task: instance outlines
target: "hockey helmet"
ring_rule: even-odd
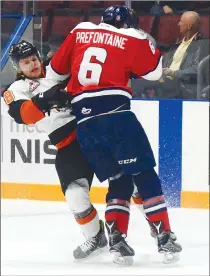
[[[21,42],[12,45],[9,52],[9,56],[12,62],[14,67],[17,69],[18,65],[18,62],[22,59],[35,55],[41,60],[40,54],[36,47],[28,41],[22,40]]]
[[[109,24],[118,28],[124,27],[122,26],[125,24],[127,24],[128,28],[131,26],[132,22],[132,18],[130,12],[130,10],[126,7],[121,5],[119,6],[112,6],[108,8],[103,12],[102,17],[102,22]]]

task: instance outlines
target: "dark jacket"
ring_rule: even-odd
[[[205,57],[209,54],[209,40],[204,38],[201,33],[198,33],[193,40],[187,49],[181,62],[180,69],[175,72],[175,77],[179,82],[180,98],[189,98],[193,99],[196,98],[197,88],[197,70],[199,62]],[[168,67],[172,64],[173,57],[182,40],[178,40],[176,44],[172,45],[169,50],[164,56],[163,61],[163,68]]]
[[[166,5],[168,5],[174,12],[175,13],[181,13],[185,11],[196,11],[200,13],[200,12],[204,12],[208,13],[210,6],[209,1],[160,1],[159,4],[162,8],[163,7]]]

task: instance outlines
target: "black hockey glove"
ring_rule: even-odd
[[[64,90],[60,89],[60,85],[56,85],[54,86],[48,90],[42,93],[40,93],[30,99],[33,101],[33,102],[39,109],[40,110],[45,113],[50,111],[50,109],[55,108],[70,108],[71,106],[71,104],[72,96]]]

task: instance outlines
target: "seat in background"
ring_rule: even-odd
[[[84,20],[84,17],[82,16],[55,16],[53,20],[52,30],[52,34],[57,34],[65,36],[78,24]]]

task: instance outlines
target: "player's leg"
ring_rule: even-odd
[[[118,116],[118,121],[119,129],[115,129],[115,136],[118,140],[118,146],[114,149],[116,150],[115,155],[123,171],[127,174],[133,175],[133,180],[143,201],[143,205],[148,221],[154,228],[157,234],[158,244],[158,250],[160,253],[167,252],[174,255],[174,261],[176,258],[176,253],[181,251],[181,246],[175,242],[173,238],[172,238],[170,225],[167,208],[162,189],[160,180],[154,169],[155,163],[154,156],[148,139],[141,125],[133,112],[125,112],[121,118]],[[120,139],[121,136],[125,139]]]
[[[178,257],[177,253],[181,252],[182,248],[176,241],[176,237],[171,230],[169,219],[168,212],[164,196],[162,191],[161,184],[160,180],[157,174],[154,169],[146,171],[140,173],[133,176],[136,184],[138,182],[138,190],[142,198],[143,202],[143,206],[148,220],[152,226],[155,231],[157,236],[158,246],[158,251],[161,253],[165,253],[165,262],[170,262],[177,261]]]
[[[157,236],[156,232],[153,226],[148,219],[145,213],[145,211],[143,205],[143,201],[140,195],[136,186],[135,184],[134,186],[134,190],[132,195],[132,199],[134,203],[137,208],[142,214],[148,223],[149,226],[151,231],[150,232],[152,237],[154,238],[158,237]]]
[[[107,231],[108,231],[109,239],[110,252],[114,254],[114,258],[113,261],[119,264],[131,264],[134,253],[133,249],[129,246],[125,240],[127,233],[130,211],[130,200],[133,190],[133,183],[131,177],[127,178],[125,174],[120,171],[120,167],[112,157],[107,147],[103,143],[104,140],[109,132],[104,133],[104,135],[100,135],[100,129],[103,128],[103,123],[99,122],[96,134],[94,131],[94,122],[90,120],[78,126],[77,133],[81,143],[81,149],[96,174],[96,175],[101,182],[109,178],[109,189],[106,198],[107,205],[105,214]],[[86,128],[88,128],[89,133],[86,136]]]
[[[110,252],[114,255],[113,261],[116,263],[121,264],[131,265],[133,262],[134,251],[128,244],[125,240],[127,236],[130,214],[130,200],[133,190],[133,182],[131,177],[121,172],[109,178],[109,190],[106,197],[106,201],[107,203],[105,215],[106,221],[106,226],[109,237]]]
[[[103,221],[99,220],[99,217],[97,211],[91,203],[90,200],[89,189],[90,189],[94,173],[81,153],[79,143],[76,141],[70,145],[66,147],[59,150],[56,157],[56,168],[60,181],[63,193],[64,193],[67,203],[73,215],[81,230],[86,239],[85,243],[80,246],[75,250],[74,250],[73,254],[76,259],[80,259],[84,258],[88,256],[99,248],[101,248],[107,245],[107,241],[105,235]]]

